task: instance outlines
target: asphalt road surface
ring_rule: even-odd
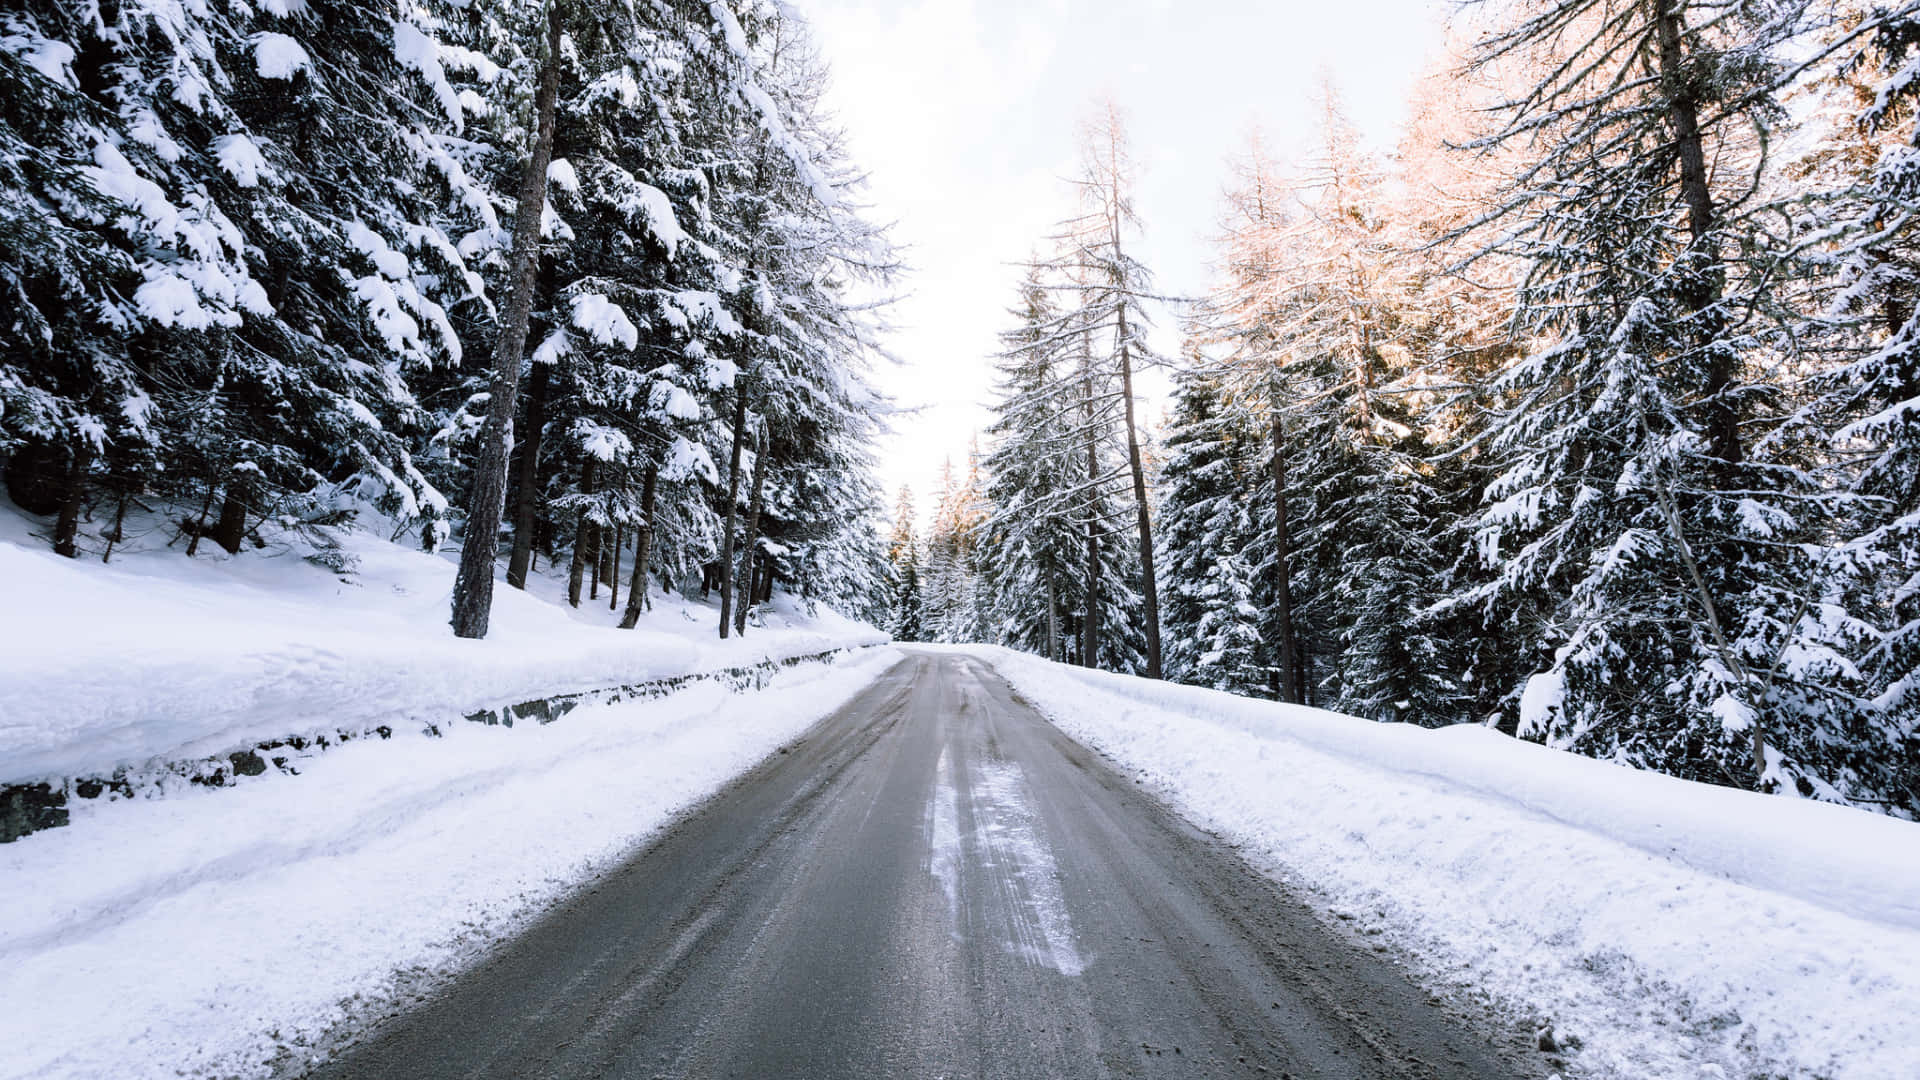
[[[1385,961],[1328,929],[1217,841],[1195,830],[1042,719],[981,661],[950,654],[912,654],[800,740],[690,814],[619,870],[497,951],[424,1006],[386,1024],[317,1075],[362,1078],[675,1078],[1092,1077],[1497,1078],[1522,1076],[1510,1045],[1469,1029]]]

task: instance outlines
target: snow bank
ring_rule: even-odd
[[[412,1001],[573,889],[622,860],[681,809],[708,794],[845,702],[899,656],[885,648],[836,665],[782,671],[763,692],[732,696],[709,682],[657,701],[581,708],[556,725],[511,728],[455,724],[438,740],[404,729],[387,742],[354,742],[305,763],[301,776],[261,775],[219,793],[192,788],[160,800],[89,801],[75,808],[76,824],[0,848],[0,880],[10,885],[0,924],[0,1078],[252,1076],[314,1060],[336,1026],[361,1023]]]
[[[1911,1017],[1920,996],[1920,825],[1829,805],[1697,785],[1554,751],[1475,727],[1426,730],[1072,668],[1000,649],[972,648],[1069,733],[1137,773],[1189,816],[1240,844],[1255,864],[1318,895],[1336,915],[1410,953],[1430,981],[1489,997],[1511,1014],[1581,1040],[1570,1073],[1605,1078],[1820,1077],[1829,1080],[1911,1080],[1920,1057],[1920,1028]]]
[[[659,595],[638,629],[620,632],[605,593],[577,611],[564,605],[564,571],[534,574],[527,592],[497,585],[490,634],[481,642],[456,639],[447,627],[455,553],[431,556],[358,531],[345,536],[342,554],[358,566],[345,577],[303,560],[294,550],[247,551],[233,558],[206,542],[193,560],[165,545],[161,528],[106,565],[57,557],[27,533],[33,522],[0,503],[0,581],[7,582],[7,612],[0,620],[0,785],[87,775],[230,752],[272,739],[384,724],[397,728],[545,695],[574,692],[883,642],[885,634],[825,609],[810,617],[784,596],[745,637],[719,641],[715,607],[674,595]]]

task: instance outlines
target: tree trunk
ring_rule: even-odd
[[[193,526],[193,532],[185,554],[190,558],[196,555],[199,542],[208,530],[207,520],[211,510],[214,488],[209,481],[199,516]],[[56,530],[56,552],[58,552],[58,530]]]
[[[248,481],[250,473],[236,472],[229,481],[225,489],[220,515],[212,534],[216,542],[230,554],[238,554],[244,541],[251,485]]]
[[[93,449],[84,438],[75,442],[64,490],[59,507],[53,535],[53,549],[56,554],[71,558],[77,558],[77,538],[79,519],[86,491],[86,476],[91,464]]]
[[[736,632],[744,636],[748,610],[757,596],[757,579],[758,533],[762,511],[768,443],[763,420],[761,429],[756,440],[754,469],[742,567],[744,580],[740,583],[741,597],[734,612]]]
[[[1093,513],[1093,501],[1089,498],[1086,544],[1086,596],[1083,626],[1082,664],[1089,668],[1097,668],[1100,630],[1099,595],[1100,582],[1098,522]],[[1086,455],[1090,496],[1094,495],[1092,488],[1099,476],[1096,438],[1093,426],[1094,406],[1089,354],[1085,361],[1088,366],[1084,405],[1086,424]]]
[[[1660,74],[1680,169],[1681,194],[1687,208],[1692,268],[1680,295],[1697,325],[1692,336],[1698,345],[1708,348],[1704,386],[1707,437],[1711,455],[1726,465],[1738,465],[1744,458],[1737,411],[1727,397],[1736,376],[1737,356],[1719,340],[1723,319],[1710,311],[1722,298],[1722,256],[1713,233],[1716,215],[1699,118],[1700,92],[1692,83],[1686,67],[1683,20],[1675,0],[1647,0],[1654,14]]]
[[[649,585],[648,579],[658,465],[650,462],[644,475],[642,495],[642,520],[636,530],[637,535],[632,576],[629,586],[628,604],[620,625],[621,629],[631,629],[635,627],[648,601]]]
[[[580,607],[582,587],[588,567],[588,560],[596,554],[591,550],[594,527],[584,508],[577,526],[569,572],[568,599],[570,605],[575,608]],[[594,483],[597,460],[589,456],[582,468],[581,490],[584,495],[592,492]]]
[[[1278,638],[1276,664],[1279,675],[1278,684],[1280,701],[1303,705],[1304,698],[1296,655],[1290,583],[1290,536],[1288,516],[1284,429],[1276,386],[1271,421],[1272,460],[1271,469],[1274,486],[1275,542],[1275,611]]]
[[[610,595],[609,610],[614,611],[618,610],[620,560],[624,543],[624,527],[616,523],[612,548],[609,554],[610,568],[607,578]]]
[[[536,136],[532,153],[521,180],[516,207],[515,233],[508,271],[510,289],[501,335],[496,348],[491,395],[476,454],[467,525],[453,597],[451,624],[456,637],[483,638],[488,628],[500,521],[504,509],[508,433],[514,409],[532,302],[548,171],[554,136],[562,40],[562,22],[559,0],[549,5],[547,42],[535,98]]]
[[[598,559],[598,580],[611,589],[613,583],[617,578],[617,568],[614,557],[622,537],[619,524],[616,520],[611,526],[600,526],[596,540],[596,552]],[[611,521],[615,515],[611,495],[605,500],[607,516]]]
[[[1046,571],[1047,601],[1047,659],[1057,662],[1061,660],[1061,647],[1059,623],[1058,597],[1056,575],[1050,561]]]
[[[105,537],[107,542],[102,557],[103,564],[109,563],[114,546],[124,540],[124,520],[128,497],[124,491],[120,494],[117,504],[114,522],[110,532]]]
[[[588,600],[596,600],[599,585],[604,575],[605,561],[604,562],[605,545],[603,537],[604,527],[596,524],[589,535],[589,545]]]
[[[518,466],[514,497],[515,501],[513,545],[507,576],[509,586],[524,590],[533,559],[533,535],[538,505],[538,461],[545,423],[550,381],[550,364],[532,364],[527,393],[525,430],[520,432]]]
[[[724,524],[719,574],[717,585],[721,596],[719,635],[722,639],[728,638],[731,631],[733,596],[732,582],[734,549],[734,533],[744,426],[746,417],[746,401],[744,389],[736,377],[735,390],[735,405],[726,502],[723,518]]]
[[[1125,422],[1134,496],[1136,501],[1138,546],[1141,564],[1144,612],[1148,651],[1146,676],[1152,679],[1162,678],[1162,660],[1159,612],[1151,525],[1141,453],[1136,432],[1134,403],[1132,391],[1130,350],[1126,343],[1127,327],[1124,307],[1118,312],[1119,353]]]

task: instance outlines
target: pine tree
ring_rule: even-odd
[[[1783,115],[1775,97],[1792,69],[1779,58],[1801,30],[1801,5],[1630,4],[1598,23],[1581,3],[1542,4],[1483,40],[1477,62],[1541,72],[1533,86],[1506,106],[1500,127],[1482,143],[1537,148],[1487,222],[1490,251],[1526,262],[1520,299],[1520,330],[1538,344],[1500,375],[1489,439],[1500,468],[1476,523],[1478,552],[1495,577],[1459,595],[1489,622],[1538,641],[1538,673],[1514,691],[1523,735],[1696,778],[1766,788],[1823,788],[1820,745],[1853,695],[1820,623],[1807,617],[1820,576],[1804,553],[1829,505],[1802,465],[1748,435],[1779,423],[1778,390],[1750,367],[1771,350],[1794,350],[1775,302],[1763,201],[1742,178],[1765,169],[1765,132]],[[1709,157],[1734,165],[1710,172]]]
[[[1168,637],[1167,676],[1175,680],[1253,696],[1268,695],[1271,664],[1266,661],[1252,567],[1246,551],[1257,524],[1246,494],[1263,463],[1261,440],[1223,399],[1223,388],[1217,377],[1202,373],[1181,376],[1160,479],[1161,542],[1166,578],[1164,621]]]
[[[1859,12],[1833,29],[1843,36],[1836,66],[1813,92],[1825,106],[1832,128],[1796,170],[1806,193],[1789,191],[1783,197],[1798,208],[1804,233],[1838,239],[1801,272],[1815,290],[1797,334],[1826,344],[1830,356],[1807,381],[1805,402],[1790,432],[1826,448],[1842,469],[1849,501],[1836,526],[1838,538],[1826,567],[1831,585],[1814,612],[1819,621],[1855,628],[1850,657],[1860,673],[1866,708],[1830,719],[1821,748],[1821,779],[1831,786],[1830,798],[1862,799],[1910,816],[1920,814],[1920,342],[1914,290],[1920,283],[1920,234],[1910,222],[1920,141],[1913,122],[1920,93],[1907,70],[1920,39],[1920,13],[1910,3],[1893,11]]]
[[[443,65],[419,62],[443,50],[467,71],[488,69],[488,58],[439,43],[421,27],[437,18],[434,6],[333,5],[233,9],[167,3],[115,8],[97,15],[40,4],[10,18],[5,50],[10,103],[46,105],[43,116],[8,115],[14,138],[30,132],[38,175],[17,177],[48,198],[29,233],[16,212],[0,234],[36,238],[36,252],[12,261],[21,345],[6,377],[9,486],[28,497],[57,475],[55,545],[74,554],[78,512],[93,489],[149,494],[201,510],[180,522],[194,550],[205,534],[232,552],[264,525],[303,514],[337,515],[368,502],[437,540],[445,499],[413,463],[406,437],[425,420],[407,379],[426,367],[461,357],[448,306],[485,300],[447,228],[492,226],[486,190],[439,150],[466,122]]]
[[[889,631],[895,640],[911,642],[926,640],[920,567],[921,556],[915,532],[916,511],[910,486],[902,485],[894,512],[894,525],[888,544],[888,560],[891,576]]]
[[[987,619],[993,641],[1063,661],[1066,641],[1078,639],[1076,613],[1083,603],[1081,580],[1072,573],[1084,532],[1074,519],[1084,480],[1074,455],[1072,398],[1062,393],[1069,338],[1062,333],[1052,297],[1038,272],[1030,272],[1013,311],[1016,327],[1002,334],[995,422],[989,427],[990,449],[986,458],[988,518],[983,527],[982,573],[987,594]]]

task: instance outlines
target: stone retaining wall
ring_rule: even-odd
[[[301,761],[342,743],[370,736],[389,739],[393,730],[386,724],[272,741],[218,756],[174,762],[135,770],[121,769],[109,776],[78,776],[56,781],[0,786],[0,843],[11,842],[32,833],[69,824],[69,798],[131,797],[181,782],[222,788],[241,776],[258,776],[270,770],[297,775]],[[776,672],[806,663],[830,663],[862,645],[598,689],[547,696],[467,713],[466,721],[511,727],[517,722],[549,723],[584,705],[660,698],[699,682],[720,681],[734,692],[764,688]],[[428,723],[426,731],[438,735],[438,723]]]

